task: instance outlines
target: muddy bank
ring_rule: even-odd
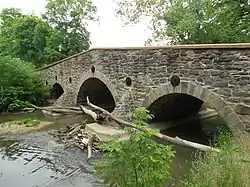
[[[0,135],[4,135],[19,134],[24,134],[36,131],[38,131],[53,124],[53,122],[49,122],[36,120],[23,120],[19,121],[13,121],[5,122],[0,124]]]

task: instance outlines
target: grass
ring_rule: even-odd
[[[18,121],[17,122],[18,125],[26,125],[24,126],[29,127],[38,126],[40,123],[40,121],[36,119],[28,118]]]
[[[226,134],[220,134],[217,144],[221,149],[221,153],[213,153],[209,152],[204,154],[200,153],[196,153],[196,158],[185,180],[181,182],[180,186],[193,187],[250,187],[250,154],[249,137],[245,138],[238,138],[236,142],[229,134],[225,133]]]

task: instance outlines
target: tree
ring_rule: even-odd
[[[131,23],[135,24],[145,17],[151,17],[151,23],[150,28],[152,31],[152,36],[148,41],[148,43],[159,40],[163,40],[168,37],[172,37],[172,43],[180,44],[203,43],[250,42],[250,30],[249,26],[250,16],[250,6],[247,0],[232,1],[228,0],[168,0],[170,1],[162,0],[150,0],[146,1],[140,0],[116,0],[118,5],[117,14],[124,20],[126,24]]]
[[[1,57],[0,55],[0,111],[7,110],[10,105],[14,103],[19,105],[26,106],[25,103],[28,102],[35,104],[40,104],[46,99],[48,95],[47,90],[43,85],[40,74],[35,70],[35,66],[30,63],[25,62],[19,59],[13,58],[9,56]]]
[[[19,9],[3,9],[0,15],[1,22],[0,29],[1,29],[0,36],[0,52],[2,56],[6,55],[10,55],[21,59],[25,61],[33,62],[37,67],[41,66],[43,64],[51,63],[51,59],[46,58],[48,55],[46,50],[45,50],[47,46],[47,42],[50,38],[53,33],[53,29],[45,22],[41,19],[36,16],[32,15],[23,15]]]
[[[14,42],[13,37],[14,36],[12,27],[13,23],[13,19],[14,20],[17,18],[22,17],[22,14],[20,10],[18,9],[11,8],[7,9],[3,9],[1,13],[0,14],[0,54],[3,55],[10,54],[10,53],[12,50],[12,46]]]
[[[143,132],[138,132],[133,129],[127,128],[126,131],[130,132],[132,137],[127,141],[114,141],[106,143],[101,147],[106,151],[103,157],[100,161],[94,164],[98,176],[104,179],[104,183],[106,183],[112,186],[119,186],[142,187],[157,187],[162,185],[166,182],[171,179],[170,173],[171,159],[174,157],[175,153],[170,146],[160,144],[156,142],[153,138],[157,131],[151,130],[145,126],[147,125],[146,121],[152,118],[148,111],[144,108],[137,108],[132,115],[133,119],[133,123],[141,127],[147,131]]]
[[[86,20],[95,20],[96,8],[90,0],[47,0],[46,9],[45,14],[43,14],[43,18],[51,25],[52,25],[56,32],[51,39],[50,44],[53,45],[46,50],[55,52],[59,51],[66,56],[69,56],[82,51],[88,49],[90,45],[89,39],[90,35],[86,28]],[[60,44],[58,49],[58,44],[53,46],[54,38],[57,41],[55,42]]]

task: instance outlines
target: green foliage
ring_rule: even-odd
[[[113,186],[148,187],[154,187],[159,186],[163,184],[167,181],[171,179],[170,172],[171,159],[175,156],[175,153],[170,146],[160,144],[153,140],[154,135],[159,131],[154,131],[146,127],[147,123],[145,122],[153,117],[145,108],[139,108],[134,111],[133,116],[133,123],[141,127],[146,131],[140,132],[134,130],[130,128],[126,128],[127,131],[131,133],[130,139],[126,141],[112,141],[104,144],[100,147],[104,150],[107,151],[103,157],[99,162],[94,164],[96,171],[97,175],[104,179],[104,183]]]
[[[20,109],[26,108],[30,106],[30,103],[27,101],[21,101],[17,99],[18,100],[14,100],[11,104],[10,103],[7,110],[12,112],[22,110]]]
[[[46,7],[46,11],[43,17],[47,22],[53,26],[56,32],[51,39],[50,44],[46,50],[53,54],[57,52],[60,45],[60,51],[64,56],[69,56],[82,51],[88,49],[90,45],[89,39],[90,35],[86,28],[86,20],[95,20],[96,8],[90,0],[47,0]],[[56,40],[56,46],[52,43]]]
[[[220,134],[217,145],[220,145],[221,152],[217,153],[213,153],[209,152],[204,154],[198,153],[191,169],[185,181],[182,182],[180,186],[195,187],[246,187],[250,186],[250,164],[249,149],[245,146],[243,142],[237,143],[233,140],[231,134],[224,132]]]
[[[30,127],[39,125],[40,123],[40,121],[36,119],[28,118],[18,121],[17,122],[18,125],[25,125],[26,127]]]
[[[90,44],[89,38],[90,34],[86,28],[86,20],[95,20],[96,7],[88,0],[47,0],[46,8],[46,12],[42,15],[44,19],[42,19],[34,15],[24,15],[19,9],[11,8],[3,9],[0,14],[0,55],[3,56],[9,55],[34,64],[38,67],[51,63],[89,48]]]
[[[13,9],[4,9],[0,14],[1,23],[0,28],[1,32],[0,33],[0,53],[2,56],[9,55],[19,58],[25,61],[32,62],[38,67],[42,66],[44,64],[52,62],[51,59],[47,58],[48,54],[46,54],[47,41],[53,33],[53,29],[45,22],[36,16],[32,15],[23,15],[19,10]]]
[[[19,106],[26,107],[26,101],[35,104],[40,104],[47,98],[48,94],[48,89],[43,86],[41,78],[38,72],[35,71],[35,67],[31,64],[20,60],[21,59],[11,58],[10,56],[4,57],[0,57],[0,111],[5,111],[8,107],[11,109],[16,109],[21,107]]]
[[[221,43],[244,42],[250,42],[250,28],[249,24],[250,20],[250,6],[247,0],[232,1],[228,0],[215,1],[211,0],[171,0],[167,1],[163,0],[151,0],[147,1],[139,0],[116,0],[118,5],[117,14],[124,20],[126,24],[131,23],[139,23],[143,18],[147,17],[151,18],[150,28],[153,34],[148,43],[155,41],[166,40],[168,36],[172,38],[172,43],[179,44],[208,43]]]

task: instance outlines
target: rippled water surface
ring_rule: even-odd
[[[5,139],[1,141],[0,162],[0,187],[22,187],[63,186],[76,186],[76,187],[100,186],[101,182],[98,178],[93,175],[93,168],[86,161],[86,153],[72,147],[66,149],[64,144],[62,144],[56,140],[46,132],[39,133],[35,133],[27,135],[23,135],[18,137],[8,137],[9,141]],[[97,153],[95,156],[98,157]]]

